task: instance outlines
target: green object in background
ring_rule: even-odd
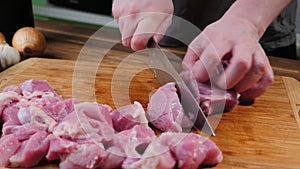
[[[32,4],[34,5],[45,6],[47,5],[47,0],[32,0]]]
[[[34,14],[34,18],[44,20],[49,20],[61,22],[65,23],[74,24],[82,26],[84,26],[98,28],[102,27],[104,25],[91,24],[85,23],[74,21],[67,20],[56,18],[49,17],[40,15]],[[39,6],[47,6],[48,4],[48,0],[32,0],[32,5]]]

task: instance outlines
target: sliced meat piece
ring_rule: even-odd
[[[29,140],[23,141],[20,148],[14,155],[10,157],[10,163],[11,167],[31,167],[36,165],[44,158],[47,153],[49,146],[49,142],[46,138],[48,134],[48,133],[44,131],[41,131],[36,133],[29,138]]]
[[[156,138],[148,145],[145,151],[141,157],[137,159],[137,158],[126,159],[123,164],[122,167],[124,169],[158,169],[156,168],[163,169],[172,169],[175,167],[176,161],[170,151],[170,149],[168,145],[164,144],[161,143],[160,139]]]
[[[1,137],[0,142],[0,155],[1,153],[0,160],[0,167],[6,167],[8,166],[10,162],[9,161],[10,157],[14,155],[17,150],[18,150],[21,145],[21,143],[14,137],[15,136],[11,134],[9,135],[5,135]]]
[[[44,112],[56,121],[58,122],[62,120],[66,115],[74,111],[74,104],[78,103],[79,102],[75,99],[71,99],[63,100],[63,99],[59,97],[46,96],[36,100],[34,103],[37,107],[41,108]]]
[[[97,166],[100,168],[107,169],[111,169],[120,168],[126,158],[125,156],[120,156],[121,152],[123,152],[119,147],[113,146],[114,147],[110,147],[105,151],[108,153],[107,158],[102,160],[98,162]]]
[[[4,124],[3,123],[2,129],[2,133],[5,133],[6,128],[9,126],[21,125],[21,124],[18,118],[19,107],[15,105],[10,105],[12,106],[9,106],[5,108],[4,109],[2,113],[2,120]]]
[[[221,113],[226,112],[232,111],[238,104],[239,103],[238,98],[238,93],[237,93],[233,91],[225,91],[220,89],[216,87],[210,87],[212,86],[208,83],[198,83],[199,93],[200,97],[198,99],[200,103],[201,108],[204,110],[205,114]]]
[[[47,128],[45,128],[40,126],[29,124],[25,124],[27,125],[13,125],[5,126],[3,129],[3,135],[13,134],[15,137],[17,139],[22,142],[22,141],[27,140],[34,134],[40,131],[47,131]]]
[[[167,131],[180,132],[182,131],[182,123],[184,115],[184,111],[180,103],[180,101],[176,92],[177,90],[174,83],[171,82],[171,83],[164,84],[166,85],[160,87],[151,97],[149,103],[147,107],[147,117],[150,123],[151,123],[157,128],[163,131]]]
[[[177,161],[177,167],[181,169],[195,169],[199,168],[200,165],[211,165],[220,163],[222,160],[222,154],[218,147],[210,140],[209,139],[193,133],[179,133],[175,134],[169,134],[171,135],[166,134],[161,137],[164,137],[169,138],[168,144],[172,144],[174,145],[170,145],[171,151]]]
[[[192,92],[197,99],[199,103],[201,108],[203,109],[205,114],[209,115],[213,113],[220,113],[232,111],[238,104],[238,99],[239,95],[237,92],[229,90],[225,90],[221,89],[216,86],[212,85],[210,81],[203,83],[197,82],[193,77],[191,72],[187,71],[182,71],[180,75]]]
[[[75,104],[75,109],[76,113],[80,116],[82,115],[87,117],[107,124],[112,127],[112,120],[109,114],[111,110],[111,107],[107,105],[88,102],[83,102],[81,103]]]
[[[48,81],[44,80],[40,80],[30,79],[32,80],[27,80],[19,85],[19,87],[21,90],[23,94],[25,96],[24,94],[27,93],[41,92],[42,93],[51,93],[55,95],[55,96],[59,96],[57,94],[54,90],[49,84]]]
[[[119,132],[121,131],[130,129],[136,125],[138,125],[142,124],[146,126],[148,125],[148,120],[147,120],[145,111],[142,106],[139,102],[135,101],[134,104],[121,107],[111,112],[111,115],[110,113],[112,120],[114,129]]]
[[[75,142],[70,140],[57,137],[52,134],[50,134],[47,139],[49,140],[49,148],[48,152],[46,156],[46,159],[50,161],[57,160],[64,160],[68,155],[77,150],[78,143]]]
[[[28,107],[23,107],[19,109],[18,116],[19,121],[24,125],[25,124],[30,124],[40,126],[44,128],[47,128],[48,131],[53,131],[54,127],[58,124],[57,123],[54,119],[49,116],[41,109],[35,106],[32,106]]]
[[[141,157],[141,155],[156,136],[154,132],[150,127],[142,125],[136,125],[131,129],[122,131],[114,136],[112,141],[109,145],[109,147],[117,147],[122,151],[114,152],[114,153],[120,156],[122,156],[128,158],[137,158]]]
[[[79,145],[77,150],[76,151],[69,154],[65,159],[60,162],[59,167],[62,169],[91,169],[96,168],[99,162],[100,161],[107,158],[108,154],[105,150],[102,144],[100,143],[96,144],[83,144]]]
[[[8,91],[9,92],[0,93],[0,118],[2,115],[3,109],[10,105],[12,102],[16,102],[20,100],[20,98],[18,94],[14,92]]]
[[[220,163],[222,160],[222,153],[218,147],[209,139],[201,136],[194,133],[184,133],[164,132],[156,139],[151,142],[140,159],[136,161],[132,160],[132,163],[126,162],[126,168],[139,168],[143,167],[148,168],[173,168],[175,167],[181,169],[198,169],[202,164],[209,165]],[[169,163],[165,164],[162,158],[166,158],[166,159]]]
[[[113,129],[111,120],[108,112],[101,112],[98,104],[90,103],[81,103],[75,105],[75,111],[67,115],[55,128],[53,132],[55,136],[69,139],[74,140],[85,142],[93,141],[97,142],[102,141],[107,141],[111,140],[114,133],[114,129]]]

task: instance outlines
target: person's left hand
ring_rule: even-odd
[[[240,99],[248,100],[248,99],[252,100],[264,93],[273,81],[273,72],[267,57],[259,43],[259,36],[257,28],[251,23],[236,17],[237,18],[221,19],[207,26],[201,34],[196,37],[190,45],[183,61],[183,68],[192,71],[197,81],[204,82],[211,80],[220,87],[224,89],[233,89],[241,94]],[[221,63],[221,60],[229,60],[228,64],[224,71],[220,73],[217,68]]]

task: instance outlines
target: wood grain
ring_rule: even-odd
[[[264,95],[258,98],[253,105],[247,106],[238,106],[231,112],[223,114],[221,120],[216,129],[216,137],[210,137],[220,148],[224,155],[224,161],[213,168],[285,168],[296,169],[300,167],[300,141],[299,120],[300,86],[299,82],[292,78],[276,76],[275,82]],[[159,87],[150,70],[144,68],[142,57],[138,60],[129,60],[125,61],[114,52],[107,55],[105,59],[98,65],[95,76],[88,73],[93,72],[91,65],[95,64],[89,61],[78,63],[71,60],[65,60],[32,58],[24,61],[8,69],[0,74],[0,90],[9,85],[17,85],[29,79],[36,79],[47,80],[56,91],[65,98],[75,97],[83,101],[96,101],[100,103],[108,104],[113,107],[117,107],[112,96],[112,91],[116,90],[119,93],[124,91],[129,93],[129,102],[140,101],[145,108],[149,100],[149,94],[155,89]],[[51,169],[57,168],[56,164],[37,167]],[[118,100],[124,104],[128,103],[127,96]],[[128,83],[128,79],[130,79],[129,87],[121,84]],[[132,72],[136,72],[138,70],[135,76],[131,76]],[[120,66],[121,61],[124,67]]]

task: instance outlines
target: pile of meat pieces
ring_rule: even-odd
[[[209,138],[203,137],[194,133],[180,132],[182,127],[184,117],[181,113],[180,103],[176,95],[176,89],[172,83],[162,86],[156,93],[161,96],[164,95],[164,103],[156,103],[154,94],[146,113],[139,102],[113,110],[107,105],[89,102],[80,102],[73,98],[68,99],[64,99],[55,92],[49,85],[47,81],[41,80],[28,80],[17,86],[8,86],[0,94],[0,112],[2,131],[2,135],[0,141],[0,167],[30,167],[35,166],[44,161],[48,162],[55,161],[59,161],[59,167],[63,169],[75,168],[79,169],[106,168],[122,168],[126,169],[145,168],[185,168],[190,169],[197,168],[201,165],[213,165],[221,162],[223,157],[219,148]],[[150,122],[163,131],[158,137],[148,125]],[[179,109],[178,114],[174,114],[175,109]],[[162,123],[158,119],[165,119],[166,121]],[[160,113],[161,118],[154,117]],[[173,107],[169,104],[179,104]]]

